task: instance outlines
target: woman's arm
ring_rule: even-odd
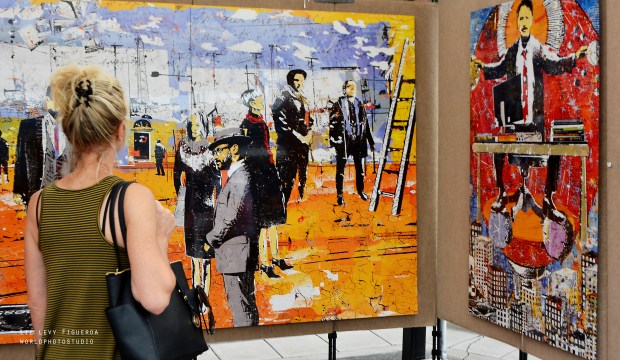
[[[125,215],[127,226],[127,236],[126,243],[132,274],[131,279],[132,291],[136,300],[140,302],[145,309],[154,314],[160,314],[168,305],[171,293],[174,288],[176,281],[175,277],[170,267],[167,253],[169,238],[175,226],[174,216],[158,202],[154,198],[152,192],[144,186],[137,184],[133,184],[128,187],[124,203]]]
[[[24,234],[24,248],[26,282],[28,295],[28,304],[35,333],[35,338],[39,343],[43,329],[47,303],[46,274],[42,254],[38,246],[39,236],[38,226],[36,218],[38,209],[36,205],[40,197],[41,191],[37,191],[30,199],[27,210],[26,224]]]

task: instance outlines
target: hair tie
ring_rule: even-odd
[[[80,101],[82,98],[82,103],[83,103],[88,107],[90,107],[89,102],[91,101],[90,96],[93,95],[92,83],[88,80],[82,80],[75,89],[75,92],[77,97],[75,106],[76,106],[80,105]],[[86,84],[86,86],[84,89],[84,84]]]

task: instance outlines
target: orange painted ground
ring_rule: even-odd
[[[400,216],[391,216],[391,198],[382,198],[376,213],[368,211],[368,202],[363,202],[354,192],[354,171],[352,166],[345,170],[345,207],[336,206],[335,181],[335,165],[311,165],[308,170],[307,196],[300,202],[291,200],[288,207],[288,224],[278,227],[280,255],[295,267],[284,272],[277,269],[280,279],[270,279],[264,274],[256,272],[256,290],[261,324],[272,324],[413,314],[417,313],[417,205],[415,192],[416,166],[410,165]],[[11,188],[3,187],[0,195],[0,305],[26,304],[26,299],[23,261],[23,242],[24,208],[22,204],[12,203]],[[173,211],[176,201],[170,169],[165,177],[154,176],[155,168],[118,172],[119,177],[149,185],[157,197]],[[218,328],[232,327],[232,317],[227,304],[221,276],[212,263],[211,298]],[[189,270],[189,258],[184,256],[183,229],[178,227],[171,238],[169,251],[171,260],[181,259]],[[374,182],[373,166],[367,165],[366,192],[370,195]],[[18,341],[19,337],[14,335],[0,335],[0,344]],[[395,182],[395,177],[386,176],[383,183]],[[297,199],[297,193],[294,189],[290,199]]]

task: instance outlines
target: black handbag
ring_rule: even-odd
[[[200,286],[190,290],[181,262],[177,261],[170,264],[176,278],[176,285],[167,308],[159,316],[146,311],[134,298],[131,289],[131,273],[129,268],[121,271],[121,266],[115,230],[112,234],[119,268],[116,273],[107,273],[106,279],[110,304],[106,311],[117,345],[123,359],[192,359],[209,349],[203,336],[202,325],[205,321],[200,309],[203,304],[208,311],[209,323],[206,328],[209,333],[213,333],[215,324],[208,298]],[[123,207],[124,194],[130,182],[121,182],[112,187],[104,213],[104,225],[108,214],[110,218],[110,228],[115,229],[113,206],[118,194],[118,216],[123,237],[127,241]]]

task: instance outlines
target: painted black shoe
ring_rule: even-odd
[[[279,267],[281,270],[285,270],[292,269],[293,267],[293,266],[286,263],[284,259],[273,259],[272,262],[275,266]]]
[[[340,206],[344,206],[345,204],[343,197],[343,195],[338,195],[337,198],[337,204]]]
[[[367,194],[363,191],[358,193],[360,197],[363,201],[367,201],[368,199],[368,198]]]
[[[280,276],[274,272],[274,267],[272,266],[261,265],[260,268],[261,272],[265,273],[269,278],[273,278],[275,279],[280,278]]]

